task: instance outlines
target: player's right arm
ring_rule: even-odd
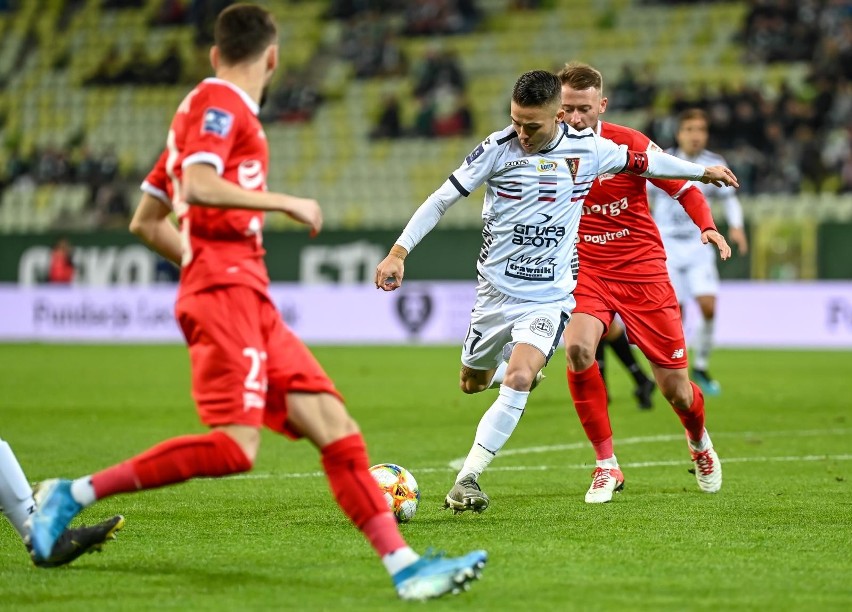
[[[316,235],[321,229],[323,220],[321,210],[317,201],[309,198],[303,198],[282,193],[248,190],[219,176],[216,167],[207,163],[194,163],[183,168],[182,182],[183,198],[188,204],[217,208],[240,208],[273,212],[282,212],[299,222],[309,226],[312,235]]]

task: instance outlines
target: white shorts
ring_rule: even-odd
[[[471,315],[471,322],[462,348],[461,361],[464,366],[479,370],[487,370],[497,367],[503,359],[503,346],[510,342],[529,344],[541,351],[547,362],[552,357],[575,305],[574,296],[570,295],[558,301],[538,303],[511,297],[500,292],[485,280],[480,280],[477,290],[477,299]]]
[[[720,283],[716,260],[718,250],[713,244],[706,245],[695,239],[686,240],[670,239],[664,238],[664,244],[667,256],[667,268],[679,302],[683,303],[699,296],[717,296]]]

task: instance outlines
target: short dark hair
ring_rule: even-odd
[[[697,108],[687,108],[678,115],[678,130],[685,121],[697,119],[702,120],[705,124],[705,126],[709,127],[709,118],[707,113],[703,109]]]
[[[263,53],[268,46],[277,43],[277,27],[273,17],[270,12],[260,6],[244,3],[239,3],[229,6],[218,15],[214,29],[214,44],[218,47],[220,56],[223,62],[231,65],[255,59]]]
[[[534,70],[522,74],[515,83],[512,94],[512,101],[523,107],[543,107],[552,104],[559,105],[561,97],[561,85],[558,77],[549,71],[541,70]]]
[[[559,71],[558,76],[562,84],[566,84],[574,90],[582,91],[593,87],[602,93],[603,87],[603,79],[601,74],[598,70],[587,64],[579,62],[569,62]]]

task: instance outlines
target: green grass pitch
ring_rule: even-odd
[[[618,457],[626,476],[626,489],[609,504],[591,507],[583,501],[594,459],[569,400],[561,352],[554,357],[513,438],[480,481],[493,503],[483,515],[452,515],[440,507],[456,473],[448,464],[467,454],[480,416],[494,398],[493,392],[467,397],[457,389],[458,347],[321,347],[315,352],[342,390],[369,443],[371,462],[396,462],[409,468],[421,484],[422,502],[417,514],[401,531],[421,551],[430,546],[456,554],[483,547],[491,555],[482,579],[467,593],[426,604],[433,610],[852,610],[852,424],[852,352],[716,351],[712,369],[725,388],[722,397],[708,399],[708,427],[725,467],[722,492],[708,496],[697,489],[679,422],[658,394],[651,412],[636,409],[625,372],[610,354],[611,411]],[[31,566],[12,527],[0,521],[0,609],[127,610],[394,610],[402,608],[378,559],[333,503],[313,448],[307,442],[289,442],[267,432],[253,473],[220,481],[200,480],[165,489],[108,499],[82,514],[89,523],[122,512],[128,523],[116,542],[66,568],[42,571]],[[0,436],[10,442],[32,481],[53,476],[75,477],[105,467],[174,435],[202,431],[189,396],[188,358],[182,346],[84,346],[0,345]]]

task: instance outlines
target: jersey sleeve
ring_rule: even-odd
[[[169,181],[166,168],[166,162],[168,155],[168,151],[164,149],[154,166],[143,181],[140,187],[142,191],[151,195],[159,200],[169,207],[172,206],[171,199],[169,192]]]
[[[462,196],[466,197],[494,174],[494,169],[503,144],[516,136],[513,129],[509,128],[501,132],[493,133],[476,147],[471,153],[466,156],[464,162],[450,175],[449,180]]]
[[[649,182],[672,197],[677,199],[681,195],[693,184],[689,181],[678,179],[664,179],[648,178]],[[664,150],[642,133],[638,132],[634,136],[634,144],[632,148],[637,151],[652,152],[650,151],[661,152]]]
[[[624,171],[628,161],[628,153],[629,149],[627,145],[619,145],[607,138],[595,134],[594,136],[598,154],[598,166],[597,175],[606,174],[616,174]]]
[[[185,124],[185,140],[183,146],[183,155],[182,168],[199,163],[206,163],[214,166],[220,176],[224,173],[225,163],[234,147],[242,115],[245,111],[243,104],[238,97],[225,94],[213,96],[209,94],[195,97],[192,101]]]

